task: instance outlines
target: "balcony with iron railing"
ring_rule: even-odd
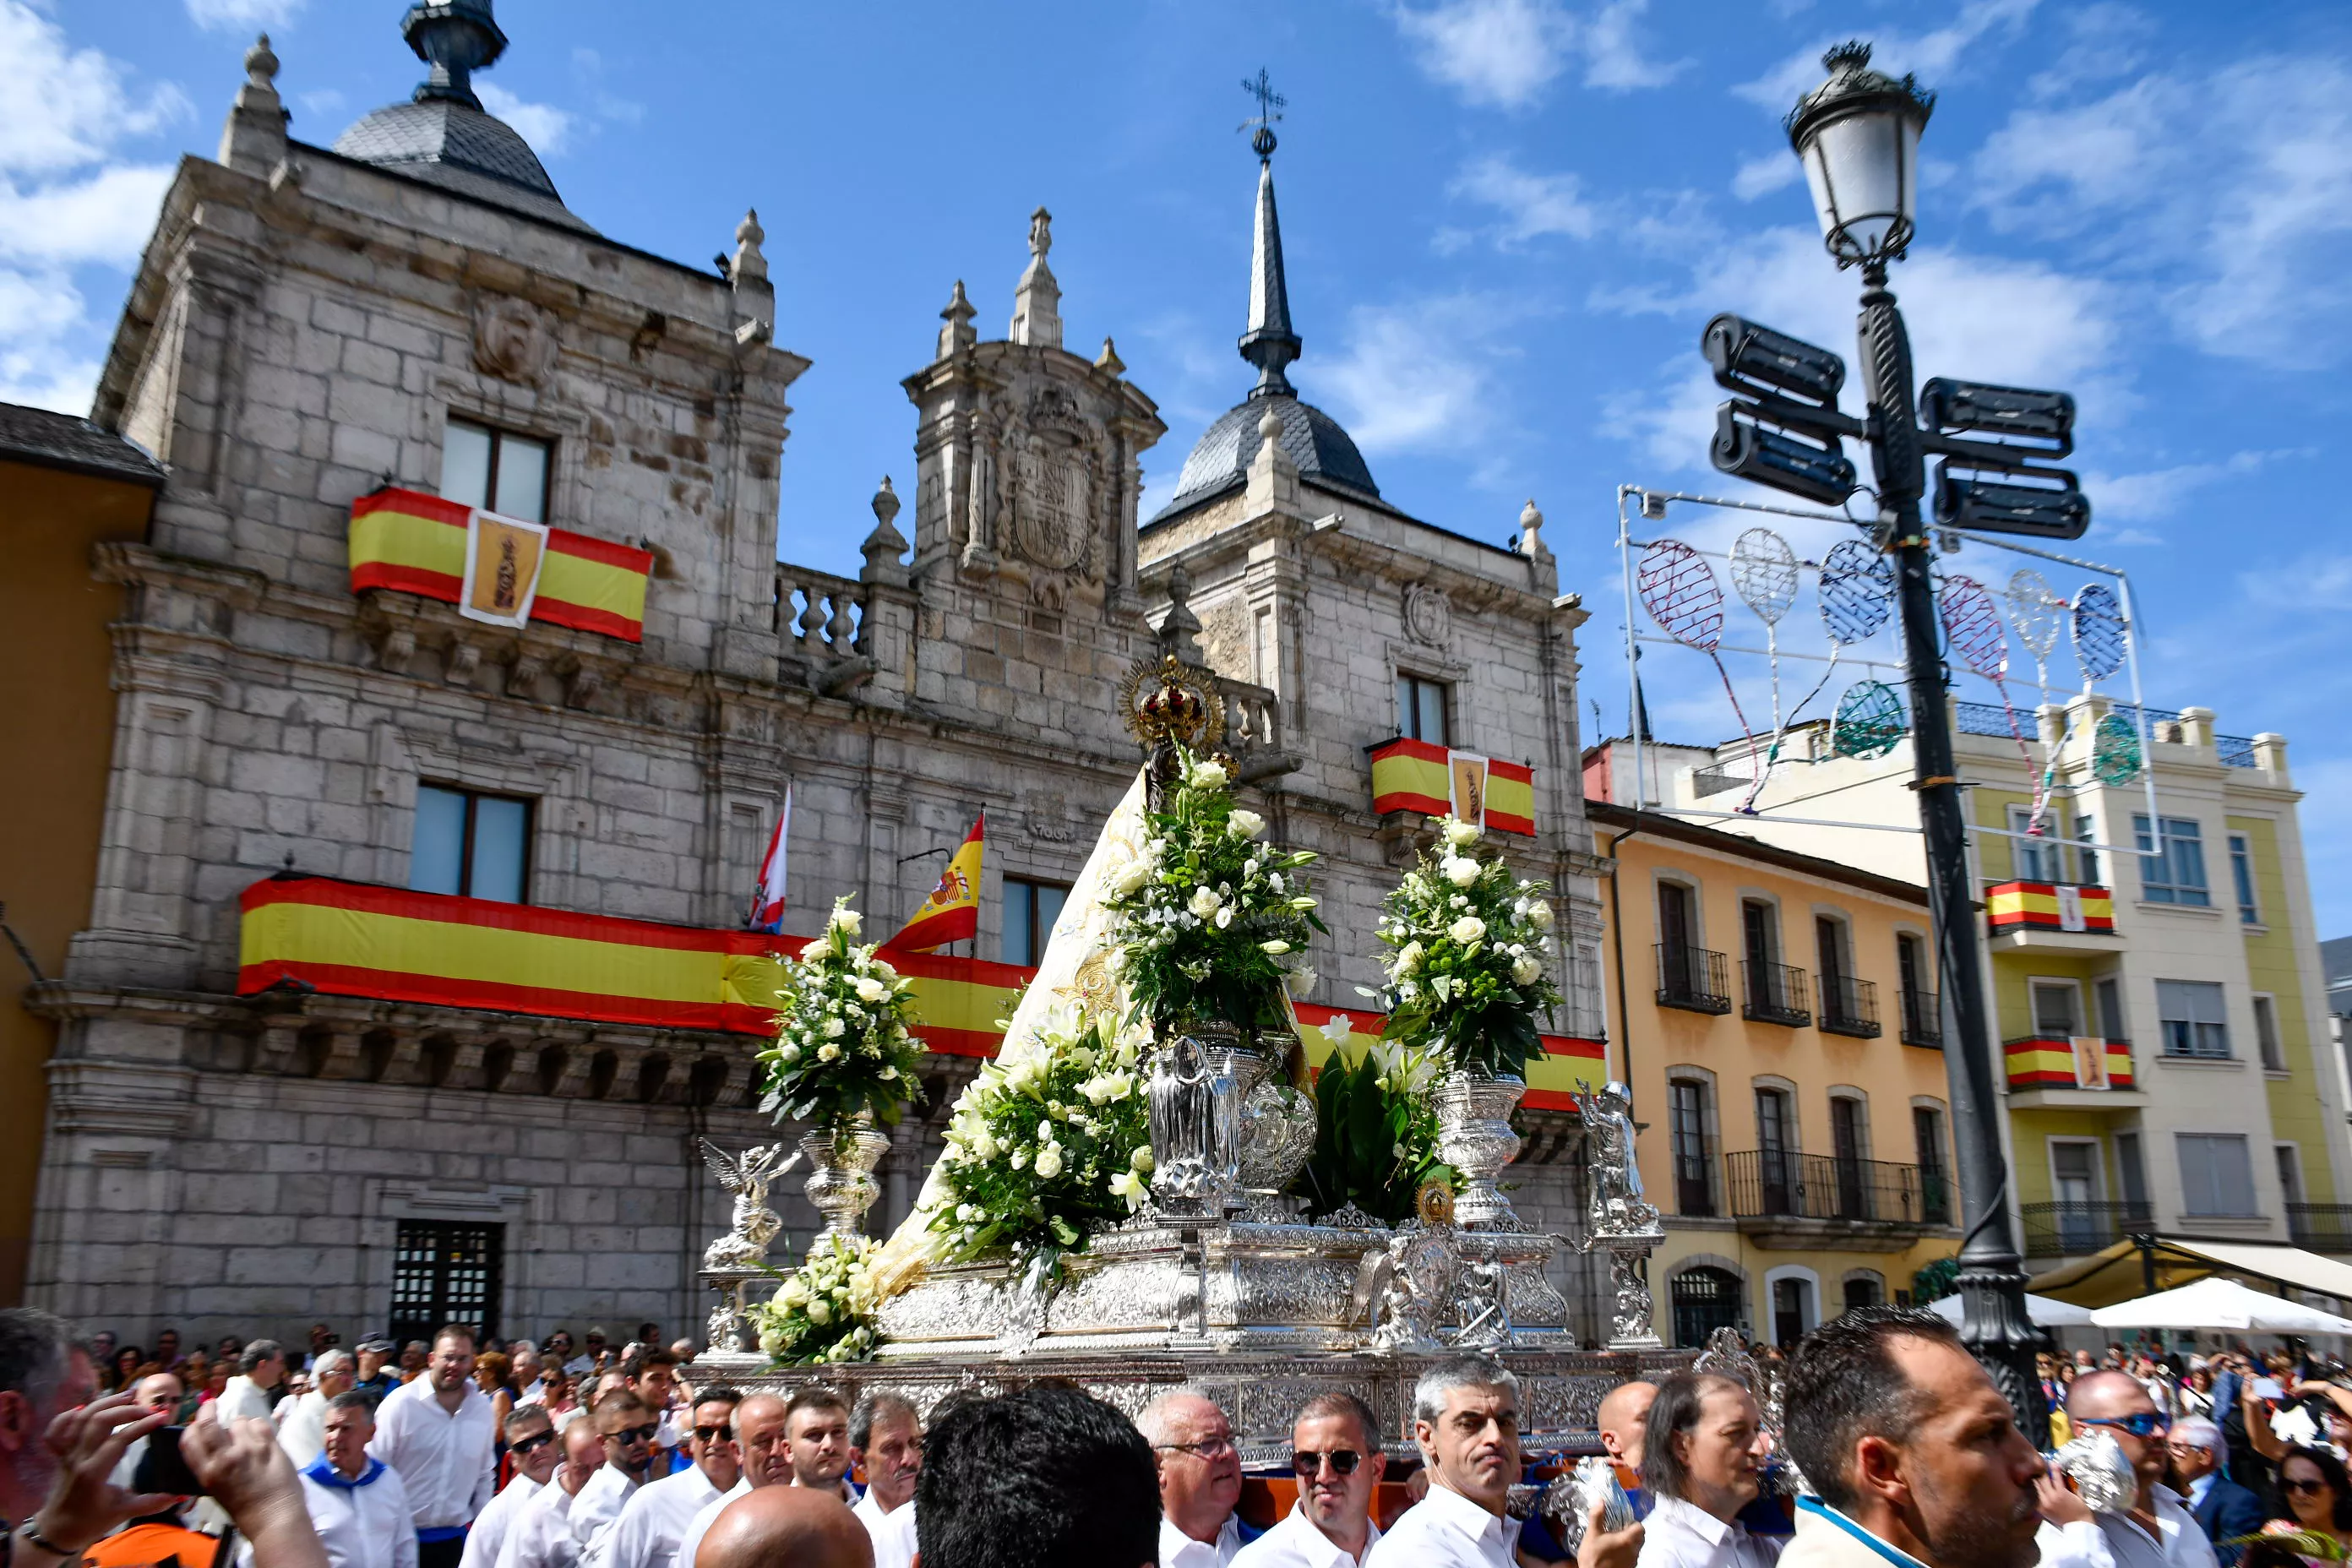
[[[2114,1245],[2129,1235],[2154,1228],[2153,1209],[2144,1202],[2054,1201],[2020,1205],[2024,1255],[2029,1258],[2053,1258],[2089,1255]]]
[[[2004,738],[2021,736],[2030,742],[2037,738],[2039,721],[2032,709],[2005,709],[2000,704],[1962,701],[1954,704],[1954,727],[1958,734]],[[2149,708],[2140,710],[2128,704],[2115,704],[2108,712],[2138,729],[2137,720],[2144,716],[2147,736],[2152,742],[2181,743],[2184,718],[2182,711]],[[2227,767],[2252,770],[2259,766],[2253,738],[2216,734],[2210,737],[2220,763]]]
[[[1747,960],[1741,963],[1742,984],[1742,1016],[1748,1020],[1768,1022],[1791,1027],[1802,1027],[1811,1021],[1807,1000],[1807,976],[1805,971],[1791,965]]]
[[[1900,1038],[1906,1045],[1941,1049],[1942,1040],[1939,993],[1905,988],[1899,989]]]
[[[1657,969],[1657,1001],[1660,1005],[1715,1015],[1727,1014],[1734,1005],[1729,992],[1728,962],[1721,952],[1672,943],[1658,943],[1654,948]]]
[[[2327,1253],[2352,1253],[2352,1205],[2332,1204],[2289,1203],[2285,1205],[2291,1239],[2295,1246]]]
[[[1729,1210],[1742,1231],[1763,1249],[1820,1247],[1895,1251],[1909,1247],[1923,1228],[1950,1223],[1949,1183],[1937,1171],[1931,1195],[1919,1166],[1876,1161],[1765,1150],[1733,1152],[1726,1157]]]
[[[1882,1033],[1875,983],[1849,976],[1824,976],[1821,982],[1821,1016],[1818,1026],[1824,1032],[1861,1038],[1874,1038]]]

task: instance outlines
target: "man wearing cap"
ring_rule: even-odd
[[[391,1364],[398,1347],[389,1336],[373,1335],[363,1339],[354,1348],[357,1360],[354,1390],[367,1394],[380,1402],[403,1384]]]

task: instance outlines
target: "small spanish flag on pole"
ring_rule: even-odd
[[[975,822],[966,840],[955,851],[939,883],[903,929],[882,946],[887,951],[928,952],[944,944],[977,937],[985,824],[984,813]]]

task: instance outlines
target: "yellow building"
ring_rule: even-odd
[[[1605,914],[1613,1068],[1633,1088],[1642,1175],[1668,1235],[1651,1265],[1657,1331],[1672,1345],[1696,1345],[1719,1326],[1782,1343],[1850,1308],[1909,1299],[1915,1271],[1958,1248],[1944,1056],[1938,1047],[1926,889],[1917,886],[1606,800],[1607,758],[1586,773],[1596,848],[1616,863]]]

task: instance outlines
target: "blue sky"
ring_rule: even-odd
[[[910,479],[911,410],[896,383],[927,360],[951,282],[964,279],[988,333],[1003,332],[1031,208],[1052,208],[1068,343],[1091,353],[1107,333],[1171,427],[1145,465],[1154,506],[1202,426],[1238,397],[1253,170],[1239,79],[1265,66],[1289,101],[1277,163],[1303,394],[1344,420],[1393,503],[1459,531],[1500,540],[1532,495],[1567,583],[1599,606],[1585,636],[1588,685],[1611,729],[1624,723],[1612,493],[1621,481],[1722,490],[1704,456],[1713,402],[1695,349],[1705,319],[1729,308],[1840,350],[1850,342],[1853,282],[1825,261],[1778,121],[1831,43],[1855,35],[1942,93],[1927,137],[1919,244],[1897,273],[1922,373],[2072,389],[2083,406],[2079,456],[2098,514],[2082,550],[2134,574],[2151,702],[2214,707],[2223,731],[2290,735],[2323,932],[2352,930],[2351,667],[2343,651],[2352,585],[2339,461],[2352,336],[2352,10],[2323,4],[2061,4],[2054,0],[1142,0],[1130,4],[782,4],[768,0],[499,0],[512,49],[481,81],[488,100],[534,141],[572,207],[614,238],[696,263],[723,247],[746,205],[761,209],[778,293],[779,342],[810,356],[783,466],[782,553],[850,572],[877,478]],[[0,57],[13,63],[0,117],[0,398],[82,407],[173,158],[212,150],[255,29],[272,32],[297,138],[326,143],[366,109],[406,95],[422,68],[396,38],[399,0],[0,0]],[[1661,730],[1701,740],[1730,727],[1720,704],[1661,672],[1651,694]]]

